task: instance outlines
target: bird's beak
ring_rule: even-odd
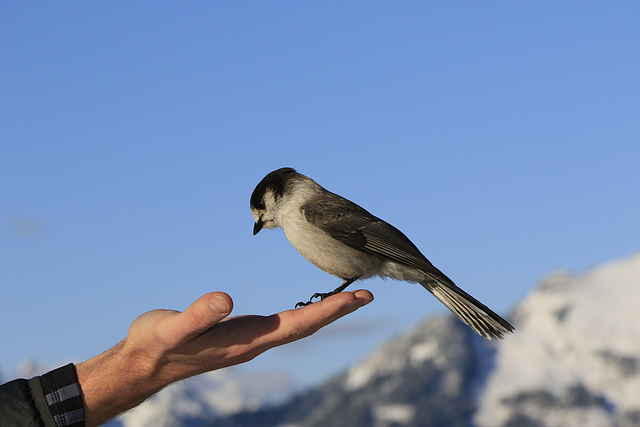
[[[263,223],[262,218],[259,218],[255,223],[253,229],[253,235],[256,235],[263,227]]]

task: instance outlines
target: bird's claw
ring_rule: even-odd
[[[330,292],[328,293],[317,293],[313,294],[308,302],[298,302],[295,306],[294,308],[304,307],[313,303],[313,301],[312,300],[316,298],[320,298],[321,301],[328,297],[329,296],[333,295],[335,293]]]
[[[312,296],[310,300],[312,300],[315,298],[320,298],[320,300],[323,300],[329,296],[333,295],[335,293],[329,292],[331,293],[316,293],[313,295]]]

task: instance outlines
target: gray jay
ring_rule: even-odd
[[[460,288],[450,279],[433,265],[402,232],[356,204],[323,188],[313,180],[291,168],[281,168],[266,175],[253,191],[250,201],[251,212],[255,221],[253,232],[254,236],[263,228],[281,227],[291,244],[309,261],[322,270],[343,280],[343,284],[332,292],[314,294],[309,302],[295,305],[307,305],[317,296],[322,299],[342,291],[354,281],[374,276],[384,277],[420,284],[477,333],[483,337],[501,339],[505,333],[513,332],[514,328],[505,320]]]

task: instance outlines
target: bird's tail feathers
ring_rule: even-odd
[[[477,333],[482,336],[489,339],[501,339],[507,333],[512,333],[514,330],[513,326],[486,306],[464,291],[452,283],[443,283],[437,280],[430,280],[419,283],[430,292],[449,309],[462,321],[470,327]]]

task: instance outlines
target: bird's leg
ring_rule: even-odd
[[[311,297],[309,301],[305,303],[299,301],[295,306],[295,308],[307,306],[307,305],[311,304],[314,298],[319,298],[322,300],[330,296],[341,292],[347,288],[351,284],[359,278],[355,277],[350,279],[344,279],[343,283],[337,288],[333,291],[328,293],[316,293]]]

